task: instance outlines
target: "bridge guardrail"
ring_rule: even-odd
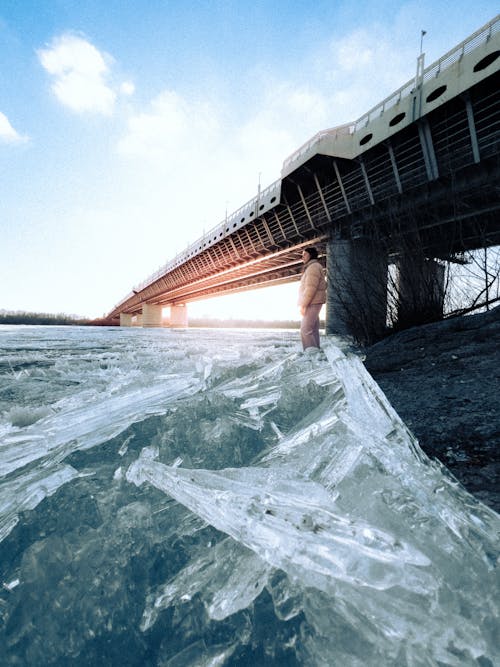
[[[327,136],[335,137],[348,135],[354,133],[354,124],[351,123],[346,124],[320,131],[293,153],[284,160],[283,167],[287,167],[307,152],[317,143],[323,138]]]
[[[423,70],[423,81],[424,83],[437,76],[443,71],[461,59],[465,53],[468,53],[484,42],[488,40],[492,35],[500,30],[500,14],[487,24],[468,37],[458,45]],[[355,122],[355,126],[356,130],[365,126],[374,118],[379,116],[413,91],[415,87],[415,78],[405,84],[366,113]]]
[[[259,204],[268,198],[270,194],[280,189],[281,179],[278,179],[240,207],[194,242],[189,245],[185,250],[177,254],[174,258],[158,268],[156,272],[152,274],[139,284],[133,287],[132,295],[136,292],[140,292],[170,270],[182,264],[194,254],[233,231],[243,224],[241,217],[246,211],[250,211],[258,217]],[[127,298],[115,305],[115,309],[127,300]]]
[[[308,151],[325,136],[346,133],[344,130],[348,127],[351,134],[364,127],[372,120],[400,102],[403,98],[412,93],[415,88],[415,79],[413,78],[398,89],[352,123],[318,132],[314,137],[301,146],[285,160],[283,166],[288,167]],[[424,83],[435,77],[442,71],[461,59],[465,53],[468,53],[482,43],[486,41],[494,34],[500,30],[500,15],[499,15],[430,65],[424,69],[423,76]]]

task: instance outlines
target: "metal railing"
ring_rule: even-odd
[[[324,137],[329,135],[333,137],[344,134],[352,134],[359,129],[365,127],[369,122],[397,104],[404,98],[412,93],[415,88],[415,79],[414,77],[355,121],[341,126],[321,131],[300,147],[285,160],[283,166],[284,168],[289,166],[307,152]],[[500,30],[500,15],[497,15],[494,19],[478,30],[426,68],[423,73],[423,83],[437,76],[443,71],[462,58],[464,54],[469,53],[483,43],[487,41]]]
[[[470,52],[489,39],[500,30],[500,15],[497,15],[494,19],[471,35],[458,45],[441,57],[436,61],[424,69],[423,78],[424,83],[439,75],[442,72],[461,59],[465,54]],[[354,124],[356,130],[366,126],[372,119],[381,115],[387,110],[399,103],[402,99],[413,92],[415,88],[415,79],[413,78],[358,119]]]
[[[325,137],[328,136],[335,138],[339,136],[344,136],[353,134],[355,127],[354,123],[349,123],[339,126],[320,131],[285,159],[283,164],[283,168],[287,167],[291,164],[299,159],[303,155],[308,152],[311,148]]]
[[[139,284],[134,287],[132,292],[126,298],[115,305],[115,309],[130,298],[137,292],[141,291],[170,271],[186,261],[191,257],[235,230],[243,225],[246,219],[242,217],[244,213],[249,212],[257,217],[260,203],[266,200],[272,193],[280,188],[281,179],[278,179],[255,196],[212,228],[196,241],[192,243],[183,251],[177,254],[174,258],[158,268],[156,271]]]

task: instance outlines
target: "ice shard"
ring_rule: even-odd
[[[326,356],[290,358],[252,377],[212,386],[212,390],[229,393],[240,401],[239,407],[262,429],[271,420],[291,383],[311,383],[328,389],[321,402],[290,433],[278,439],[252,466],[217,470],[190,469],[165,465],[148,457],[141,457],[128,468],[127,479],[137,485],[147,482],[175,498],[208,523],[231,537],[217,548],[233,554],[232,580],[245,582],[243,588],[260,590],[264,584],[271,593],[274,572],[285,572],[279,595],[299,606],[313,632],[303,640],[300,652],[305,664],[342,664],[349,665],[368,664],[422,665],[493,665],[498,658],[497,615],[499,516],[468,494],[438,463],[429,460],[359,360],[327,342]],[[159,611],[184,595],[202,594],[209,614],[224,615],[224,605],[214,612],[212,583],[221,580],[228,559],[214,556],[208,564],[199,559],[148,599],[143,619],[143,627],[150,627]],[[228,603],[228,614],[236,608]]]
[[[0,542],[7,536],[17,523],[20,512],[33,509],[44,498],[51,495],[61,486],[78,477],[78,471],[68,465],[58,465],[47,469],[38,469],[27,472],[12,480],[0,484]]]

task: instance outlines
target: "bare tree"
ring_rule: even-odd
[[[450,287],[447,293],[446,314],[448,316],[463,314],[480,310],[488,310],[500,301],[500,246],[488,247],[483,248],[465,253],[461,256],[460,261],[450,264],[448,268]]]
[[[369,344],[391,332],[457,315],[490,308],[500,301],[500,247],[487,247],[465,252],[446,252],[445,238],[440,244],[439,256],[433,256],[432,250],[415,225],[408,224],[403,229],[399,221],[395,221],[389,236],[382,237],[371,231],[369,235],[358,234],[356,238],[333,241],[327,263],[329,290],[326,323],[329,331],[354,337],[360,344]]]

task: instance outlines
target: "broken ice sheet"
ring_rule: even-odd
[[[139,485],[146,481],[167,493],[232,538],[219,548],[240,553],[233,579],[249,582],[249,571],[258,590],[278,567],[288,575],[282,587],[292,586],[313,632],[302,644],[304,664],[330,664],[334,658],[351,665],[363,664],[375,650],[381,664],[421,665],[436,659],[446,665],[487,664],[493,664],[498,651],[494,621],[499,606],[494,594],[498,583],[494,555],[498,553],[498,516],[469,495],[436,464],[427,459],[408,430],[358,360],[345,355],[332,345],[326,345],[327,361],[297,359],[297,377],[302,363],[322,370],[318,378],[328,372],[330,394],[293,432],[286,435],[252,467],[214,471],[174,468],[141,457],[128,468],[127,480]],[[201,561],[192,563],[192,578],[182,573],[148,601],[143,622],[149,627],[158,611],[188,589],[188,596],[199,592],[209,609],[215,593],[207,583],[206,564]],[[249,378],[231,393],[252,408],[269,405],[259,399],[273,373],[262,373],[260,386]],[[224,566],[214,558],[209,567],[211,581],[219,582]],[[339,633],[356,641],[356,648],[346,645]],[[282,388],[288,379],[285,371],[280,378]],[[253,555],[240,551],[243,544]]]
[[[0,542],[8,535],[17,523],[20,512],[32,509],[46,497],[51,495],[61,486],[78,477],[79,472],[69,465],[54,466],[49,469],[38,469],[27,472],[12,480],[0,482]]]
[[[496,570],[498,517],[464,491],[438,464],[429,461],[356,357],[343,355],[325,337],[323,354],[301,355],[296,334],[146,330],[23,330],[11,341],[17,356],[21,338],[35,336],[36,366],[18,379],[0,375],[0,417],[13,406],[51,405],[51,415],[20,428],[7,421],[1,435],[21,437],[7,448],[20,459],[2,483],[9,484],[38,470],[28,501],[36,503],[47,489],[45,476],[71,462],[80,474],[36,512],[24,512],[22,524],[3,545],[6,585],[19,579],[19,585],[0,596],[0,663],[5,664],[48,664],[49,658],[59,664],[100,664],[104,647],[139,664],[173,665],[258,664],[275,659],[280,664],[371,666],[473,665],[484,667],[497,663],[498,612]],[[146,482],[140,489],[126,482],[125,473],[141,447],[154,480],[161,482],[159,462],[167,464],[169,481],[192,503],[195,514]],[[100,449],[88,450],[134,422],[124,436],[105,444],[106,460],[100,460]],[[175,378],[193,379],[192,393],[176,395]],[[388,577],[399,577],[405,586],[374,587]],[[199,517],[203,514],[228,531],[226,538]],[[23,493],[12,490],[12,521]],[[29,458],[39,450],[37,444],[51,444],[41,458]],[[18,562],[8,557],[13,545],[21,547]],[[303,540],[286,540],[294,531],[307,537]],[[409,562],[421,554],[430,564]],[[39,354],[40,345],[48,346],[50,354]],[[325,530],[315,532],[326,514]],[[407,561],[393,557],[400,549]],[[192,466],[194,482],[185,477]],[[352,524],[355,534],[342,535]]]
[[[110,393],[103,395],[95,392],[89,400],[47,418],[23,429],[15,430],[5,436],[0,444],[0,476],[6,476],[26,465],[46,457],[59,460],[72,451],[90,448],[115,436],[124,430],[127,426],[148,416],[165,412],[166,405],[185,396],[193,395],[199,388],[201,381],[195,376],[185,374],[172,377],[169,382],[157,382],[148,387],[130,388],[118,394]]]
[[[245,608],[261,593],[267,581],[267,577],[272,568],[251,551],[229,539],[225,539],[211,548],[204,554],[184,568],[170,581],[148,596],[140,630],[146,631],[155,623],[159,612],[179,600],[183,601],[191,599],[196,593],[201,593],[210,618],[220,620]]]
[[[425,555],[385,533],[364,523],[340,516],[336,511],[334,502],[322,486],[310,480],[290,477],[275,469],[253,468],[227,469],[219,472],[174,468],[146,460],[140,460],[129,468],[126,479],[139,483],[147,481],[171,495],[218,529],[225,532],[260,555],[265,561],[295,575],[305,584],[333,593],[337,578],[376,588],[386,588],[397,585],[421,591],[423,586],[429,587],[433,584],[425,572],[409,570],[411,566],[429,566],[429,560]]]

